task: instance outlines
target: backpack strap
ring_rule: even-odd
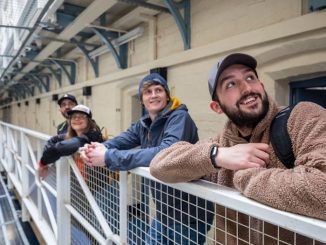
[[[289,169],[294,167],[294,163],[295,159],[292,147],[292,145],[290,137],[288,133],[287,126],[287,122],[291,112],[294,107],[295,106],[288,106],[282,110],[276,115],[271,124],[270,131],[270,135],[271,143],[275,153],[284,166]]]

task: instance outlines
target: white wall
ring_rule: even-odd
[[[41,105],[37,105],[34,121],[25,122],[22,115],[13,117],[13,122],[53,134],[53,123],[58,124],[63,120],[58,112],[56,103],[50,100],[53,93],[61,94],[68,92],[77,95],[78,99],[92,108],[94,117],[100,126],[106,127],[111,135],[117,135],[131,124],[132,96],[136,94],[139,80],[152,68],[159,67],[168,67],[168,81],[174,94],[186,104],[199,129],[200,139],[213,136],[222,129],[225,117],[213,113],[209,108],[209,96],[207,86],[208,72],[217,59],[231,52],[246,52],[255,56],[259,64],[258,70],[260,78],[264,81],[267,92],[280,104],[285,105],[288,101],[288,83],[292,78],[311,76],[324,72],[326,63],[326,11],[302,15],[302,1],[296,0],[250,0],[246,1],[236,0],[225,1],[221,0],[192,0],[191,5],[191,49],[184,51],[180,34],[173,18],[167,14],[159,14],[156,18],[157,32],[146,23],[142,23],[145,28],[144,36],[129,43],[129,68],[124,70],[118,69],[111,54],[105,54],[100,57],[100,77],[96,79],[90,65],[82,56],[78,60],[78,80],[75,86],[70,86],[66,79],[61,89],[55,84],[50,93],[42,94]],[[20,109],[12,106],[13,113],[29,114],[33,111],[32,106],[24,108],[23,101]],[[86,98],[81,92],[83,86],[92,86],[92,96]],[[35,98],[30,98],[30,106],[35,102]],[[42,121],[38,118],[42,115],[46,118]],[[155,46],[150,42],[154,36]]]

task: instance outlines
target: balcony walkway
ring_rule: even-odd
[[[155,240],[149,244],[180,244],[187,245],[204,244],[209,245],[222,244],[297,245],[301,244],[326,245],[326,222],[278,210],[261,204],[249,199],[232,189],[201,180],[189,183],[165,184],[152,177],[147,168],[140,168],[125,172],[116,173],[103,168],[78,167],[71,157],[62,158],[51,167],[48,176],[44,179],[40,179],[37,169],[37,162],[41,155],[43,147],[49,136],[31,130],[0,122],[0,171],[7,179],[9,189],[14,188],[21,198],[22,207],[21,212],[22,221],[33,220],[46,244],[133,244],[137,245],[148,244],[150,230],[162,235],[162,241]],[[29,244],[15,214],[9,193],[4,186],[4,182],[1,178],[1,183],[0,244]],[[161,219],[161,223],[154,222]]]
[[[28,244],[38,245],[39,243],[36,238],[31,227],[28,222],[21,223],[19,216],[21,215],[20,205],[13,191],[8,190],[6,182],[7,178],[0,174],[0,227],[0,245],[8,245],[12,244],[17,245],[30,245]]]

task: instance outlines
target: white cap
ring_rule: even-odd
[[[92,113],[89,107],[88,107],[84,105],[78,105],[74,107],[69,111],[68,110],[68,114],[69,116],[76,112],[80,112],[85,114],[90,118],[92,118]]]

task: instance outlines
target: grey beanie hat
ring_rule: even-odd
[[[141,100],[142,91],[144,84],[148,83],[149,82],[156,82],[160,84],[166,91],[168,95],[169,96],[170,96],[170,92],[169,88],[167,84],[167,82],[160,74],[156,73],[152,73],[146,76],[141,80],[139,84],[138,95],[139,99]]]

